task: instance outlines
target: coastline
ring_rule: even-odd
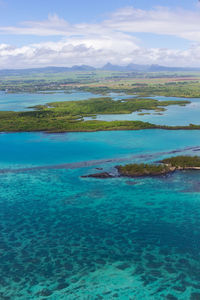
[[[187,131],[194,130],[200,130],[200,125],[188,126],[165,126],[150,124],[153,126],[147,127],[135,128],[125,127],[117,128],[113,128],[105,129],[107,128],[89,129],[79,129],[53,130],[38,129],[38,130],[32,129],[34,130],[4,130],[0,131],[0,134],[7,133],[21,133],[26,132],[35,133],[33,132],[39,133],[54,134],[58,133],[59,134],[70,133],[74,132],[75,133],[88,132],[117,131],[130,131],[149,130],[164,130],[169,131],[169,130],[173,131],[184,130],[189,130]]]
[[[200,156],[176,156],[174,157],[170,157],[156,163],[147,164],[143,163],[135,163],[124,165],[119,165],[115,166],[117,173],[116,175],[109,172],[103,171],[99,173],[89,174],[90,175],[80,176],[83,178],[92,178],[103,179],[123,177],[135,178],[144,177],[151,177],[166,176],[175,172],[176,171],[199,170],[200,170]]]

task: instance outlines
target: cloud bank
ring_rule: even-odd
[[[100,23],[92,24],[83,23],[81,24],[71,24],[55,15],[50,15],[47,20],[35,22],[25,22],[17,27],[0,27],[0,35],[22,35],[33,36],[40,36],[48,37],[49,42],[32,44],[20,47],[6,44],[0,44],[0,68],[17,68],[50,66],[71,66],[75,64],[87,64],[95,66],[100,66],[108,62],[124,65],[129,63],[148,64],[160,64],[170,66],[200,66],[200,10],[192,11],[180,10],[172,11],[167,8],[160,7],[150,10],[146,10],[136,9],[132,7],[126,7],[115,12],[109,16],[109,18]],[[186,50],[179,49],[161,48],[146,48],[141,45],[141,41],[137,38],[133,36],[137,33],[145,33],[176,37],[186,39],[191,45]],[[54,36],[60,37],[60,42],[54,42],[51,41]]]

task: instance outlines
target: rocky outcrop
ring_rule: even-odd
[[[113,176],[107,172],[102,172],[103,173],[88,174],[90,175],[80,176],[83,178],[97,178],[104,179],[111,178],[115,177]]]

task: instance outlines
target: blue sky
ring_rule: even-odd
[[[49,13],[53,14],[55,13],[71,22],[75,23],[80,22],[91,22],[103,19],[105,15],[118,9],[124,7],[128,6],[132,6],[143,9],[148,9],[157,6],[164,6],[173,8],[176,7],[181,7],[187,9],[196,9],[196,3],[199,1],[193,0],[132,0],[102,0],[100,1],[90,0],[24,0],[2,0],[0,3],[0,25],[15,25],[20,22],[27,20],[39,20],[47,18]]]
[[[199,66],[200,34],[200,8],[199,1],[195,0],[106,0],[96,1],[88,0],[33,0],[0,0],[0,69],[12,66],[22,68],[28,66],[64,65],[81,64],[102,65],[108,60],[114,63],[126,64],[134,62],[143,64],[150,63],[156,63],[168,65],[183,65]]]

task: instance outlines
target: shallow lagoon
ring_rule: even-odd
[[[28,110],[28,107],[37,105],[41,104],[45,104],[51,102],[66,101],[70,101],[85,100],[89,98],[99,97],[99,95],[95,95],[91,93],[87,92],[79,92],[73,91],[69,92],[61,91],[52,91],[48,92],[48,91],[33,93],[6,93],[2,91],[0,91],[0,111],[21,111]]]
[[[111,159],[108,163],[100,162],[90,167],[63,170],[46,168],[42,170],[33,169],[28,171],[0,174],[0,248],[1,256],[0,299],[72,299],[129,299],[144,300],[175,299],[190,300],[199,299],[200,295],[199,275],[200,271],[200,203],[199,172],[178,172],[166,178],[126,179],[121,178],[104,180],[88,179],[81,179],[80,175],[95,171],[96,167],[112,168],[116,164],[112,159],[125,158],[130,162],[132,155],[140,155],[140,160],[146,161],[167,156],[166,152],[178,149],[184,153],[200,153],[200,131],[182,131],[145,130],[139,131],[76,133],[57,135],[47,135],[40,133],[0,134],[0,168],[22,168],[29,166],[53,165],[72,162]],[[155,157],[145,155],[155,153]]]
[[[71,91],[57,90],[59,91],[47,91],[32,93],[6,93],[0,90],[0,111],[23,111],[28,110],[28,107],[52,102],[67,101],[71,101],[86,100],[90,98],[106,97],[101,95],[88,92],[78,91],[73,90]],[[111,93],[107,95],[114,100],[118,100],[127,98],[131,98],[135,97],[131,95],[127,95],[123,93]]]
[[[183,130],[175,131],[159,130],[122,131],[91,132],[81,133],[49,134],[41,133],[0,133],[0,168],[37,166],[48,165],[54,165],[68,163],[84,162],[95,160],[123,158],[128,158],[133,155],[145,155],[176,150],[181,150],[187,147],[191,147],[200,146],[200,131],[193,131]]]
[[[166,111],[161,112],[157,112],[153,110],[143,110],[140,112],[134,112],[130,114],[119,114],[101,115],[97,115],[96,120],[108,121],[123,120],[130,120],[128,121],[138,120],[155,124],[159,125],[180,126],[186,126],[192,123],[193,124],[200,125],[200,98],[191,98],[187,99],[183,98],[169,97],[156,96],[151,98],[161,101],[178,100],[188,100],[192,102],[185,106],[180,106],[176,105],[168,106],[166,107]],[[85,118],[85,120],[90,120],[93,118]]]

